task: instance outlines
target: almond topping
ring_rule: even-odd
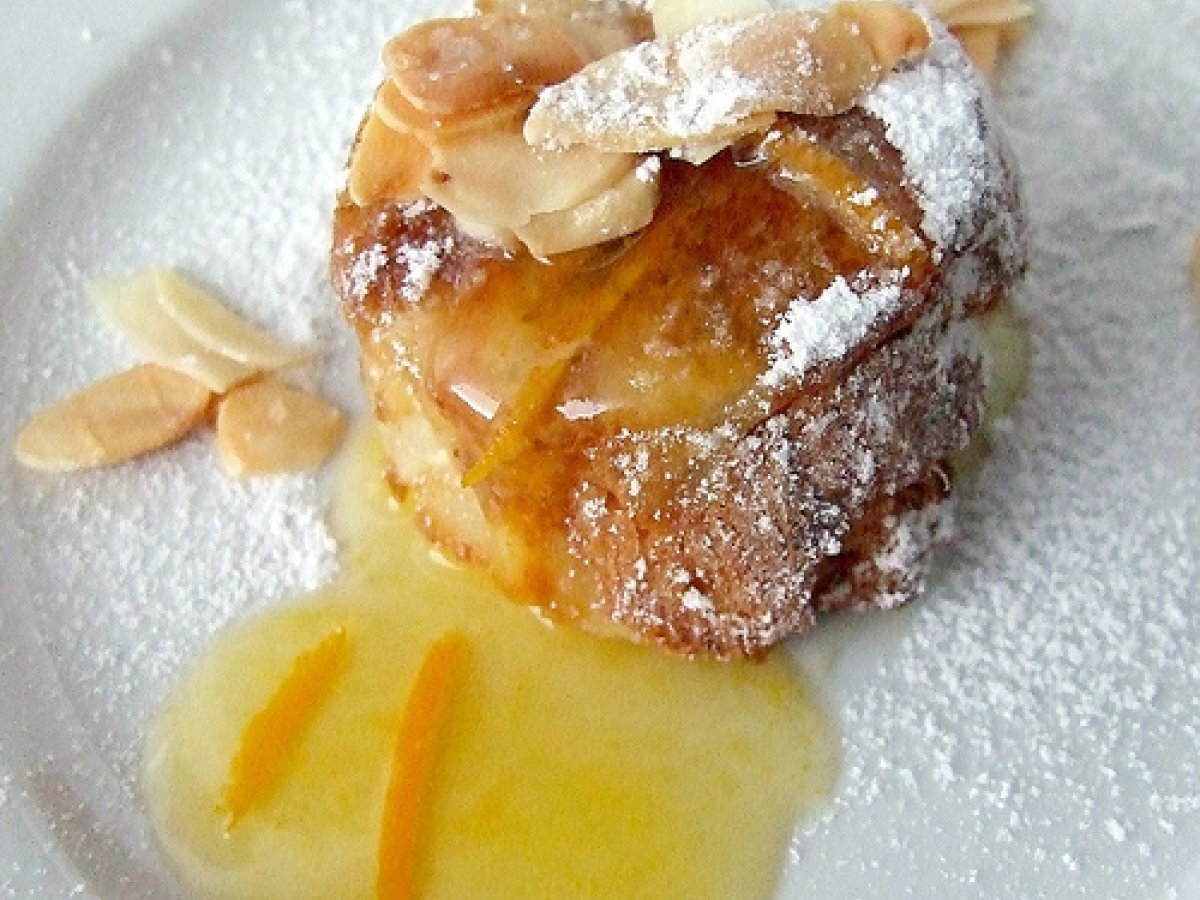
[[[534,256],[546,257],[629,235],[648,225],[652,218],[658,201],[658,174],[657,159],[653,158],[625,176],[613,187],[572,208],[533,216],[529,222],[515,231]]]
[[[656,39],[594,62],[570,78],[543,91],[525,123],[525,136],[534,145],[567,147],[582,143],[607,151],[648,152],[710,142],[719,130],[743,125],[753,115],[780,111],[814,115],[833,115],[848,109],[863,93],[880,82],[900,60],[924,50],[930,39],[921,17],[903,6],[882,2],[842,3],[825,12],[787,11],[700,25],[676,36]]]
[[[597,59],[654,37],[654,28],[650,16],[639,3],[626,0],[607,0],[601,4],[593,0],[476,0],[474,9],[483,14],[504,14],[550,18],[559,22],[581,48],[587,50],[592,58]]]
[[[772,7],[768,0],[656,0],[652,9],[654,31],[657,38],[679,34],[697,25],[714,20],[742,18],[771,11]]]
[[[916,57],[929,46],[930,36],[924,21],[910,9],[890,2],[873,2],[867,0],[863,2],[843,2],[832,8],[830,16],[848,23],[857,30],[870,46],[876,63],[885,77],[902,61]]]
[[[979,72],[986,76],[992,76],[999,62],[1001,47],[1001,30],[991,24],[982,26],[965,26],[954,29],[954,34],[972,63]]]
[[[380,88],[376,98],[374,110],[382,122],[395,131],[411,133],[428,147],[438,142],[487,131],[518,128],[536,97],[535,93],[515,94],[500,103],[467,112],[438,116],[423,112],[409,102],[392,81],[387,80]]]
[[[26,466],[49,471],[69,471],[117,464],[177,442],[205,420],[213,397],[205,386],[189,376],[152,364],[144,364],[96,383],[32,417],[17,436],[15,457]]]
[[[934,0],[928,4],[931,9],[951,30],[968,26],[991,25],[996,26],[1014,24],[1027,20],[1033,15],[1034,10],[1032,4],[1021,0]]]
[[[515,94],[523,94],[565,79],[589,60],[561,26],[550,19],[496,14],[457,19],[435,19],[417,25],[387,43],[383,56],[394,83],[410,103],[430,115],[459,114],[500,103]]]
[[[347,183],[347,190],[352,200],[359,206],[367,206],[377,202],[413,200],[420,196],[419,179],[429,166],[429,154],[424,145],[411,134],[388,127],[377,112],[371,112],[364,124],[353,152]]]
[[[440,144],[433,150],[433,166],[421,186],[425,195],[463,219],[505,229],[526,224],[533,215],[569,209],[605,191],[633,169],[639,158],[626,154],[606,153],[583,145],[563,151],[534,150],[525,140],[519,130],[487,132]]]
[[[953,35],[959,40],[967,54],[978,69],[987,76],[992,73],[1002,52],[1022,38],[1028,21],[1034,13],[1033,4],[1019,0],[932,0],[929,7],[946,25]]]
[[[345,419],[341,411],[321,397],[269,377],[237,388],[220,401],[217,416],[217,444],[223,465],[229,473],[238,476],[291,473],[309,471],[319,468],[338,446],[345,430]]]

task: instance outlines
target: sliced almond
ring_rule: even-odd
[[[1034,14],[1034,5],[1023,0],[935,0],[930,6],[934,13],[943,21],[958,40],[973,63],[985,75],[992,75],[1003,51],[1020,40],[1024,35],[1027,24]]]
[[[570,209],[533,216],[527,224],[517,229],[516,234],[534,255],[542,257],[590,246],[631,234],[645,227],[652,219],[658,200],[658,167],[644,165],[625,176],[614,186],[593,198]]]
[[[1001,47],[1001,29],[993,25],[956,27],[954,33],[972,63],[982,74],[989,76],[993,74],[998,63]]]
[[[537,94],[533,91],[523,94],[515,93],[501,102],[476,110],[441,116],[435,116],[420,110],[409,102],[392,81],[388,79],[380,88],[373,108],[383,123],[394,130],[414,134],[425,146],[475,133],[494,130],[512,130],[513,126],[522,121]]]
[[[606,151],[645,152],[709,143],[720,130],[735,128],[759,113],[786,112],[827,116],[847,110],[864,92],[880,82],[902,56],[922,52],[930,40],[924,22],[910,9],[884,0],[878,2],[837,4],[827,12],[792,10],[700,25],[679,35],[657,39],[594,62],[562,83],[544,89],[526,121],[525,134],[531,144],[564,148],[584,143]]]
[[[845,2],[837,4],[830,12],[830,17],[849,23],[869,44],[877,64],[886,77],[902,60],[914,58],[925,50],[931,41],[926,24],[913,10],[895,3],[861,0],[861,2]]]
[[[305,361],[310,356],[306,350],[287,344],[266,333],[230,310],[209,293],[170,269],[153,269],[152,273],[159,303],[187,333],[208,349],[259,371],[272,371],[293,366]]]
[[[641,4],[624,0],[607,0],[601,3],[590,0],[476,0],[475,8],[479,13],[542,17],[556,19],[565,27],[578,45],[590,52],[591,58],[597,59],[655,37],[651,18]]]
[[[1019,0],[942,0],[942,2],[930,4],[932,11],[951,29],[984,25],[1006,25],[1024,21],[1032,17],[1034,10],[1033,4]]]
[[[144,358],[190,376],[216,393],[223,393],[231,387],[254,376],[257,370],[208,348],[186,331],[159,301],[159,288],[155,272],[151,270],[129,279],[98,279],[88,283],[88,290],[98,311],[104,319],[130,341]]]
[[[754,132],[766,131],[777,121],[776,113],[761,113],[747,117],[735,126],[715,129],[705,140],[688,142],[672,149],[670,153],[673,158],[681,159],[697,166],[702,164],[747,135]]]
[[[494,228],[512,228],[525,224],[533,215],[571,208],[609,188],[634,167],[638,159],[626,154],[607,153],[588,147],[577,147],[562,151],[542,151],[530,147],[518,130],[488,132],[440,144],[433,150],[433,166],[421,189],[427,196],[461,218]]]
[[[204,385],[187,375],[152,364],[145,364],[98,382],[32,417],[16,437],[15,456],[26,466],[49,471],[69,471],[117,464],[179,441],[206,419],[213,395]]]
[[[268,377],[239,387],[222,399],[218,409],[216,426],[219,455],[226,470],[236,476],[294,473],[314,470],[322,465],[339,445],[345,430],[345,418],[341,411],[321,397]]]
[[[652,10],[653,25],[655,36],[660,37],[675,35],[703,23],[721,19],[730,19],[770,12],[772,7],[768,0],[655,0]]]
[[[368,206],[376,202],[414,200],[420,196],[419,182],[422,175],[429,168],[429,155],[424,145],[412,134],[390,128],[376,111],[367,116],[352,155],[346,188],[354,203],[359,206]]]
[[[154,268],[127,279],[96,279],[87,287],[100,314],[127,337],[147,359],[192,375],[218,394],[262,371],[270,371],[294,365],[308,358],[306,351],[279,341],[231,311],[204,290],[169,269]]]
[[[590,58],[554,19],[497,14],[455,19],[435,19],[418,24],[387,43],[383,56],[392,79],[403,95],[417,108],[432,115],[445,115],[475,110],[498,103],[515,93],[520,94],[560,81],[582,67]]]

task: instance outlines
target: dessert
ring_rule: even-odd
[[[412,499],[423,531],[449,555],[488,568],[509,595],[602,633],[616,633],[685,653],[754,656],[833,609],[898,605],[918,591],[950,490],[948,463],[982,421],[985,384],[973,321],[1000,305],[1024,266],[1020,201],[1011,161],[987,111],[988,95],[959,45],[930,18],[887,0],[839,4],[819,10],[707,9],[659,3],[652,17],[630,4],[492,2],[471,17],[427,22],[394,39],[384,53],[389,72],[360,130],[334,223],[333,280],[360,341],[364,379],[389,447],[391,483]]]

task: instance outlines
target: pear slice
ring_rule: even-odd
[[[220,401],[216,423],[218,451],[223,465],[229,473],[238,476],[295,473],[315,470],[325,462],[341,442],[346,426],[344,414],[324,398],[269,377],[237,387]]]
[[[20,431],[15,444],[15,456],[25,466],[48,471],[69,471],[113,465],[178,442],[206,419],[213,395],[202,383],[177,371],[152,364],[144,364],[98,382],[33,416]]]

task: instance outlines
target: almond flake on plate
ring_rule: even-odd
[[[70,471],[116,464],[175,443],[206,420],[213,394],[199,381],[171,369],[152,364],[145,364],[102,380],[34,415],[21,430],[16,440],[15,455],[25,466],[50,471]]]
[[[218,452],[225,469],[231,474],[240,476],[306,472],[319,468],[337,448],[345,431],[345,416],[339,409],[318,395],[297,388],[270,377],[237,387],[220,401],[216,423]]]
[[[294,365],[307,359],[308,353],[276,340],[230,311],[207,293],[168,269],[151,269],[127,279],[96,279],[88,284],[89,293],[102,317],[128,338],[146,359],[189,375],[219,394],[259,373]]]

